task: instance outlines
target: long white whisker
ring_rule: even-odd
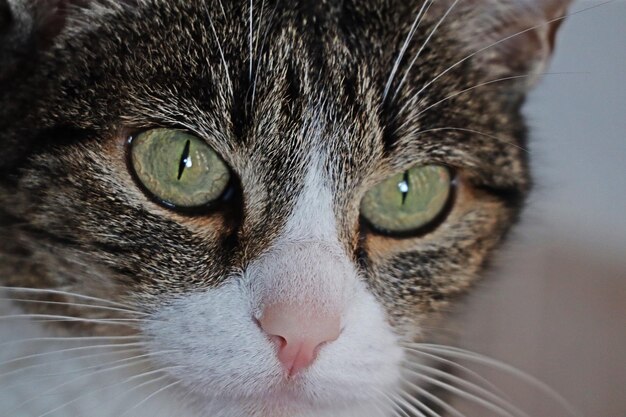
[[[142,339],[144,336],[85,336],[81,337],[77,336],[75,337],[43,337],[22,339],[5,342],[0,344],[0,348],[6,346],[29,342],[79,342],[97,340],[133,340]]]
[[[147,317],[148,313],[134,311],[126,309],[96,305],[87,304],[81,303],[63,302],[53,301],[37,300],[16,298],[0,298],[0,301],[7,301],[23,303],[34,304],[40,304],[55,305],[76,307],[83,308],[92,308],[100,310],[113,311],[126,313],[136,315],[142,315]]]
[[[516,417],[505,409],[486,400],[476,395],[469,393],[454,386],[427,375],[422,374],[410,369],[406,369],[406,371],[412,374],[416,377],[424,380],[459,396],[475,403],[502,416],[509,417]]]
[[[411,417],[398,403],[396,397],[385,394],[385,395],[388,399],[393,407],[398,413],[403,415],[405,417]]]
[[[476,372],[467,367],[461,365],[451,360],[435,355],[431,353],[423,352],[416,349],[410,348],[405,348],[405,351],[411,354],[416,355],[421,355],[439,362],[453,367],[459,369],[465,373],[473,377],[482,383],[488,388],[505,399],[507,397],[505,393],[488,380]]]
[[[392,406],[388,403],[384,403],[384,398],[382,399],[377,399],[372,401],[372,404],[375,409],[381,413],[381,417],[387,417],[389,412],[395,412]]]
[[[77,322],[116,325],[122,325],[129,326],[129,323],[141,323],[153,320],[143,319],[113,318],[109,319],[97,319],[85,318],[74,316],[70,316],[46,314],[15,314],[13,315],[8,315],[0,316],[0,320],[25,319],[30,319],[35,321],[48,322]]]
[[[552,388],[543,382],[529,374],[508,364],[475,352],[450,346],[424,343],[409,345],[421,350],[434,351],[434,352],[487,365],[515,376],[546,393],[554,400],[558,403],[573,416],[582,417],[580,413],[573,408],[570,403]]]
[[[262,0],[261,5],[261,7],[258,20],[257,28],[256,32],[254,50],[256,56],[258,53],[259,41],[261,29],[261,23],[263,16],[265,4],[265,0]]]
[[[504,77],[492,80],[490,80],[456,92],[428,106],[420,111],[415,117],[416,118],[420,116],[429,110],[451,99],[480,87],[486,86],[500,82],[509,81],[532,77],[539,76],[559,75],[572,74],[582,74],[579,72],[556,72],[552,73],[528,74],[513,76]],[[405,110],[407,106],[407,103],[402,107],[401,111]],[[412,100],[407,101],[411,102]]]
[[[224,6],[222,0],[219,0],[218,4],[219,4],[222,14],[225,20],[227,19],[227,17]]]
[[[476,130],[464,128],[456,127],[434,127],[436,128],[431,128],[417,131],[412,133],[413,136],[425,133],[450,130],[465,132],[476,134],[490,138],[498,141],[502,143],[507,145],[512,146],[526,153],[530,154],[529,150],[512,142],[507,141],[497,136],[484,132]]]
[[[439,406],[450,413],[453,417],[467,417],[461,413],[453,407],[425,389],[412,382],[405,378],[403,378],[403,382],[409,385],[413,389],[417,391],[420,395],[428,399],[435,404]]]
[[[252,82],[253,66],[253,0],[250,0],[249,5],[249,62],[249,81]]]
[[[143,351],[140,349],[137,348],[133,349],[129,349],[118,351],[102,352],[94,354],[84,355],[58,360],[54,362],[55,365],[61,363],[72,361],[78,361],[90,358],[99,357],[110,355],[116,355],[128,353],[139,352]],[[0,374],[0,378],[6,377],[14,374],[26,371],[26,370],[39,368],[51,365],[48,363],[40,363],[38,364],[31,365]],[[0,388],[0,390],[4,390],[6,388],[10,388],[11,386]],[[25,383],[24,382],[17,384],[17,385],[21,385]]]
[[[13,409],[11,411],[15,411],[36,400],[39,396],[43,396],[48,395],[55,393],[59,389],[63,387],[84,379],[87,378],[104,373],[133,366],[150,361],[149,357],[144,359],[140,359],[130,363],[127,363],[104,369],[99,370],[83,375],[73,378],[61,384],[55,386],[41,393],[36,396],[29,399],[19,404]],[[64,407],[67,403],[61,407],[53,410],[43,415],[47,415]],[[76,399],[69,403],[70,404],[79,399]]]
[[[616,0],[608,0],[608,1],[573,12],[557,18],[550,19],[538,25],[533,26],[503,38],[480,49],[464,57],[441,72],[422,87],[414,96],[415,97],[420,96],[424,91],[426,89],[440,78],[459,65],[480,53],[508,40],[528,32],[551,24],[566,19],[566,18],[595,8],[603,6]]]
[[[373,389],[381,396],[381,400],[386,400],[389,405],[389,410],[395,412],[397,412],[395,416],[399,416],[399,414],[403,414],[406,417],[410,417],[397,403],[393,397],[381,390],[376,388]]]
[[[53,373],[44,374],[36,375],[39,377],[57,377],[61,376],[74,374],[83,372],[88,370],[101,368],[105,366],[120,364],[125,363],[139,359],[145,358],[149,358],[154,356],[163,354],[168,353],[175,352],[173,349],[164,351],[145,353],[129,357],[107,362],[70,371]]]
[[[437,376],[448,379],[448,380],[456,383],[461,387],[468,390],[472,390],[476,394],[481,396],[495,405],[497,405],[519,416],[526,417],[530,417],[529,415],[517,407],[498,396],[474,383],[465,380],[454,375],[435,368],[415,363],[408,362],[407,364],[424,372],[428,372]]]
[[[412,68],[424,49],[430,41],[432,37],[435,33],[439,27],[445,20],[460,0],[455,0],[452,5],[448,8],[444,14],[439,20],[422,45],[415,56],[410,63],[404,74],[400,82],[396,88],[393,98],[395,99],[400,90],[402,86],[406,80]]]
[[[9,360],[0,363],[0,366],[4,366],[24,360],[48,356],[56,354],[79,351],[91,349],[115,348],[124,347],[143,347],[144,343],[138,342],[136,343],[112,344],[95,345],[75,347],[75,348],[64,349],[47,352],[32,354]]]
[[[256,88],[261,66],[262,55],[265,48],[267,37],[270,31],[271,27],[278,5],[278,0],[275,4],[267,24],[263,35],[263,39],[260,45],[260,49],[257,54],[257,69],[255,73],[252,89],[251,108],[254,108],[255,99],[256,95]],[[259,33],[257,33],[257,43],[259,40]],[[263,11],[264,2],[263,0],[262,7]],[[260,32],[260,25],[259,30]]]
[[[418,400],[418,399],[411,395],[405,392],[399,394],[403,396],[407,399],[407,401],[413,404],[422,410],[427,413],[432,417],[441,417],[441,416],[421,401]]]
[[[394,399],[408,410],[413,413],[414,413],[416,417],[428,417],[420,411],[416,406],[410,403],[401,396],[403,395],[397,395],[393,397],[395,398]]]
[[[393,412],[395,417],[397,417],[397,414],[394,409],[397,405],[380,389],[374,388],[374,389],[381,397],[373,397],[371,398],[373,406],[379,411],[381,412],[381,417],[387,417],[389,412]]]
[[[154,378],[136,385],[128,390],[124,392],[123,396],[124,395],[128,395],[127,394],[143,387],[160,381],[168,378],[168,375],[162,375],[162,376]]]
[[[261,57],[258,51],[261,28],[261,24],[263,17],[264,10],[265,4],[265,0],[262,0],[261,7],[258,19],[254,48],[254,55]],[[254,76],[254,80],[251,80],[252,84],[251,110],[254,108],[254,103],[256,88],[256,82],[257,82],[260,63],[260,59],[257,59],[257,65],[256,70]],[[250,58],[251,62],[251,69],[252,67],[252,62],[253,58],[252,49]]]
[[[172,387],[181,383],[181,381],[180,380],[169,384],[159,389],[148,396],[134,406],[130,409],[123,413],[120,417],[124,417],[124,416],[128,415],[129,412],[137,408],[148,401],[155,396],[164,391]]]
[[[220,41],[212,19],[209,12],[207,7],[206,14],[212,31],[217,44],[218,50],[219,51],[224,68],[226,77],[228,81],[229,90],[231,95],[234,94],[234,88],[230,74],[229,68],[225,58],[225,55]]]
[[[113,384],[110,384],[92,391],[85,393],[55,408],[44,413],[39,415],[38,417],[44,417],[62,409],[76,402],[85,397],[112,387],[124,384],[132,381],[139,378],[154,374],[154,373],[163,372],[169,369],[177,368],[175,367],[170,367],[166,368],[162,368],[158,370],[151,371],[135,375],[124,380]]]
[[[101,302],[106,303],[110,305],[121,307],[127,309],[131,311],[136,311],[132,306],[125,304],[101,298],[79,294],[71,292],[53,289],[44,289],[24,287],[18,287],[0,286],[0,290],[8,292],[19,292],[41,294],[52,294],[66,296],[81,299]]]
[[[421,22],[423,14],[428,10],[433,1],[431,0],[426,0],[422,5],[417,14],[416,18],[415,18],[407,36],[395,61],[391,72],[384,89],[383,96],[383,103],[386,99],[389,91],[399,67],[402,60],[410,43],[413,38],[415,33]]]

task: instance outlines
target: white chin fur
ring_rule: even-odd
[[[353,415],[367,416],[367,414],[355,414],[365,403],[383,401],[380,393],[392,391],[398,383],[400,373],[399,368],[402,353],[378,303],[360,284],[345,311],[342,322],[343,331],[338,339],[322,348],[315,362],[307,369],[291,380],[285,380],[274,346],[253,320],[254,305],[250,287],[240,278],[233,277],[222,287],[180,297],[159,311],[143,331],[152,338],[152,352],[169,351],[158,356],[158,361],[165,366],[178,366],[170,371],[192,395],[203,410],[213,416],[279,416],[285,411],[292,417],[300,415],[328,416]]]

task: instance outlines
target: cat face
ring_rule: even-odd
[[[482,266],[515,219],[530,184],[524,148],[525,130],[519,112],[527,88],[542,69],[552,47],[554,26],[545,22],[563,12],[557,6],[540,2],[421,2],[261,3],[157,1],[83,2],[67,10],[63,4],[12,3],[11,28],[4,36],[6,63],[0,70],[0,109],[2,234],[0,274],[5,285],[62,290],[132,306],[133,326],[112,326],[110,312],[61,304],[42,307],[44,312],[101,320],[101,325],[66,326],[70,331],[94,334],[138,334],[154,361],[199,408],[217,415],[340,415],[381,401],[401,385],[405,343],[424,340],[424,328],[471,286]],[[390,204],[394,197],[411,202],[412,178],[425,178],[424,192],[414,194],[430,208],[401,217]],[[159,166],[174,166],[187,182],[168,187]],[[32,53],[27,62],[11,51],[20,47]],[[495,45],[499,40],[536,25],[543,25]],[[435,171],[439,186],[424,172],[424,166]],[[150,144],[159,135],[165,135],[164,146]],[[391,189],[372,193],[391,180]],[[55,293],[55,299],[76,300]]]

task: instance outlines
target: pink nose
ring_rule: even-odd
[[[278,303],[270,306],[265,309],[259,322],[261,327],[271,338],[277,346],[277,355],[288,376],[292,376],[311,365],[314,361],[321,346],[325,343],[331,342],[337,339],[340,333],[340,315],[314,313],[308,312],[306,308]]]

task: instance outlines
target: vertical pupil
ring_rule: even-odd
[[[398,188],[399,190],[402,194],[402,203],[404,206],[407,197],[410,186],[408,171],[405,171],[403,177],[402,181],[398,183]]]
[[[191,167],[192,164],[189,156],[190,146],[190,140],[187,140],[184,147],[179,164],[179,167],[177,179],[180,180],[185,169],[186,168]]]

